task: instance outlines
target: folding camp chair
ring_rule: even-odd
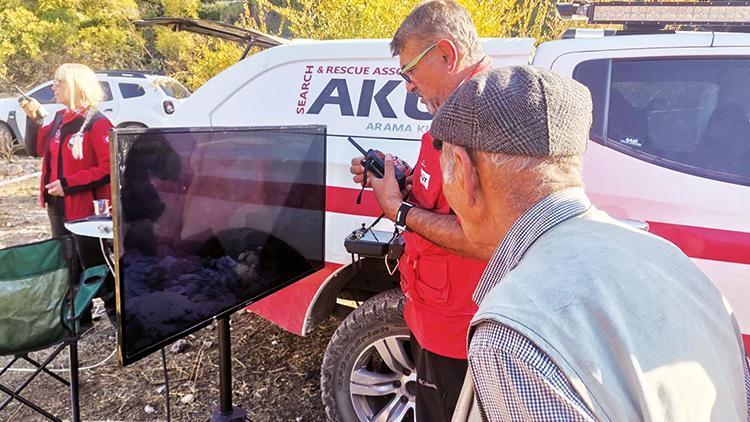
[[[65,237],[8,248],[0,250],[0,356],[14,356],[0,371],[0,377],[18,361],[25,361],[36,368],[16,389],[0,384],[0,391],[8,396],[0,405],[0,412],[15,399],[51,420],[61,420],[20,394],[36,376],[44,372],[70,388],[71,406],[71,420],[80,421],[78,389],[78,357],[77,342],[81,335],[80,318],[88,308],[107,275],[108,269],[103,265],[88,269],[82,274],[80,283],[76,285],[74,281],[78,272],[77,260],[73,238]],[[69,347],[70,360],[69,381],[62,378],[46,367],[66,346]],[[52,353],[40,363],[33,359],[27,353],[49,347],[57,345]]]

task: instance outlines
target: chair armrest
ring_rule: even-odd
[[[85,270],[81,277],[81,281],[75,299],[75,315],[70,319],[79,320],[83,312],[89,305],[100,289],[109,271],[108,267],[105,265],[99,265]]]

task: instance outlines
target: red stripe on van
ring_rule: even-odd
[[[743,334],[742,336],[745,348],[746,355],[749,357],[750,357],[750,335],[745,335]]]
[[[672,224],[649,221],[649,231],[674,243],[689,257],[745,264],[750,264],[750,233]],[[360,190],[351,188],[333,187],[328,186],[326,190],[326,210],[330,212],[363,216],[377,217],[382,213],[371,190],[366,190],[363,194],[361,205],[356,205],[355,200]]]
[[[693,258],[713,260],[745,264],[750,264],[750,233],[671,224],[656,222],[649,222],[649,231],[670,241],[679,247],[684,253]]]
[[[372,191],[367,189],[363,192],[361,204],[356,204],[356,199],[359,194],[360,190],[356,189],[339,187],[326,186],[326,211],[331,212],[361,216],[378,217],[383,213],[379,206]]]

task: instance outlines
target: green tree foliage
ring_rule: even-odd
[[[155,28],[155,47],[160,57],[164,69],[167,73],[176,77],[193,90],[215,75],[238,60],[241,55],[243,48],[237,44],[209,37],[183,32],[173,32],[166,28]],[[163,0],[163,16],[193,18],[198,18],[201,5],[198,0]],[[222,4],[212,3],[210,10],[220,13]]]
[[[390,38],[411,9],[421,2],[417,0],[283,0],[280,5],[270,0],[258,0],[264,7],[283,16],[291,33],[298,37],[322,39],[361,38]],[[459,0],[471,13],[480,36],[485,37],[532,37],[542,40],[557,36],[562,26],[556,15],[553,0]]]
[[[135,0],[0,0],[0,76],[12,80],[21,85],[27,85],[48,80],[56,67],[65,62],[83,62],[94,68],[115,68],[137,66],[144,61],[143,38],[130,22],[139,16],[139,10]]]
[[[209,0],[0,0],[0,91],[10,92],[10,82],[26,87],[49,80],[58,65],[65,62],[82,62],[95,69],[137,68],[163,71],[179,79],[193,89],[238,60],[245,46],[208,37],[162,28],[137,28],[131,22],[136,19],[164,16],[213,19],[286,37],[324,39],[365,38],[390,38],[403,19],[420,0]],[[471,12],[480,35],[484,37],[532,37],[542,40],[558,37],[563,27],[556,18],[552,0],[459,0]]]

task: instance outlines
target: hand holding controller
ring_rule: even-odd
[[[362,164],[365,170],[365,176],[363,180],[363,186],[367,186],[366,175],[368,171],[378,178],[383,178],[385,171],[385,155],[380,151],[372,149],[365,151],[352,137],[348,137],[349,142],[357,148],[363,155],[365,157]],[[410,174],[411,170],[407,163],[397,158],[394,163],[395,165],[395,177],[401,190],[403,190],[406,186],[406,177]]]

